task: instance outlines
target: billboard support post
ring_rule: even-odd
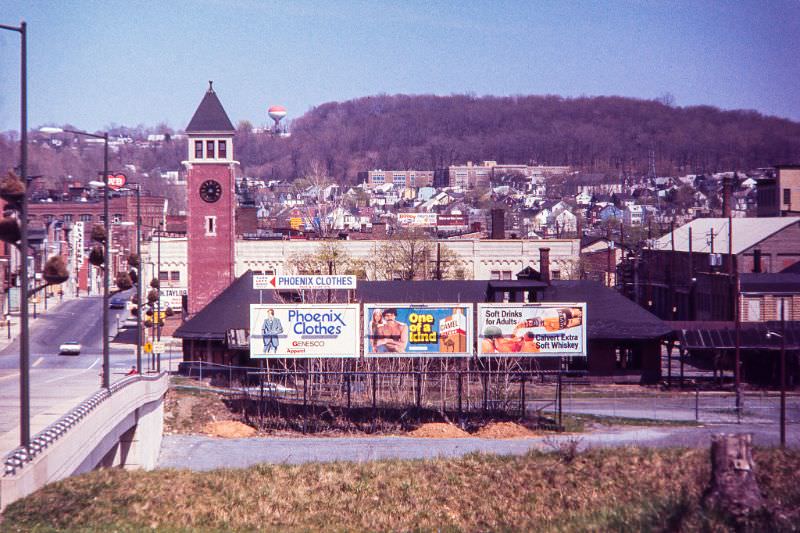
[[[422,375],[419,368],[416,373],[416,405],[417,409],[421,409],[422,392],[421,388],[422,382]]]
[[[463,385],[462,378],[462,373],[463,372],[459,371],[458,376],[457,386],[458,396],[458,411],[459,423],[461,422],[462,414],[462,389]]]
[[[525,386],[525,374],[522,373],[520,383],[521,413],[521,418],[525,419],[526,415],[526,409]]]
[[[308,384],[309,378],[308,365],[308,361],[306,361],[304,377],[303,398],[303,420],[302,433],[305,434],[306,432],[307,416],[307,410],[308,402],[307,404],[308,392]]]
[[[562,410],[562,390],[563,384],[562,380],[563,368],[563,362],[561,357],[559,357],[559,369],[557,377],[557,417],[559,429],[563,427]]]
[[[489,376],[485,370],[482,374],[483,382],[483,409],[485,415],[488,409],[488,388]]]
[[[347,388],[347,404],[348,412],[351,408],[351,388],[352,374],[348,373],[345,377],[346,377]]]

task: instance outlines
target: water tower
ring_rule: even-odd
[[[268,115],[274,122],[273,133],[278,134],[280,133],[280,121],[286,116],[287,112],[285,107],[278,105],[274,105],[268,108]]]

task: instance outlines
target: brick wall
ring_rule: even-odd
[[[187,195],[188,215],[187,225],[188,279],[188,311],[190,315],[198,312],[223,290],[228,287],[234,278],[234,209],[235,203],[233,166],[228,164],[208,164],[196,163],[191,166],[188,173]],[[219,200],[212,203],[204,202],[199,195],[200,184],[212,179],[220,183],[223,190]],[[207,233],[207,217],[216,217],[214,235]]]

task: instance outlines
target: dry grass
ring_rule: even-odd
[[[204,473],[164,470],[149,473],[103,470],[55,483],[8,507],[1,525],[4,531],[78,530],[83,531],[139,531],[149,529],[165,531],[346,530],[364,531],[431,530],[600,531],[666,531],[725,530],[730,527],[720,518],[703,512],[699,502],[709,476],[707,452],[698,450],[652,450],[631,448],[590,451],[566,461],[558,454],[533,453],[520,457],[500,457],[474,454],[458,459],[444,460],[261,466],[245,470],[222,470]],[[796,475],[800,467],[800,453],[772,449],[755,451],[759,482],[773,506],[789,509],[800,508],[800,488]],[[781,529],[765,515],[750,525],[752,531]],[[797,528],[796,522],[783,522],[785,529]]]

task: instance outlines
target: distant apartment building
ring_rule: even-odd
[[[449,167],[437,170],[434,176],[434,185],[438,187],[457,187],[466,189],[480,187],[488,187],[491,182],[508,175],[516,174],[532,178],[540,178],[548,176],[565,174],[569,172],[569,166],[547,166],[512,164],[499,164],[495,161],[486,160],[477,165],[470,161],[465,165],[450,165]]]
[[[757,180],[757,213],[759,217],[786,216],[797,216],[800,212],[800,164],[794,165],[781,165],[777,166],[764,177]]]
[[[399,187],[412,188],[427,187],[433,185],[434,177],[434,171],[428,170],[379,170],[381,169],[358,173],[359,182],[366,183],[368,187],[373,188],[387,184],[393,184]]]

